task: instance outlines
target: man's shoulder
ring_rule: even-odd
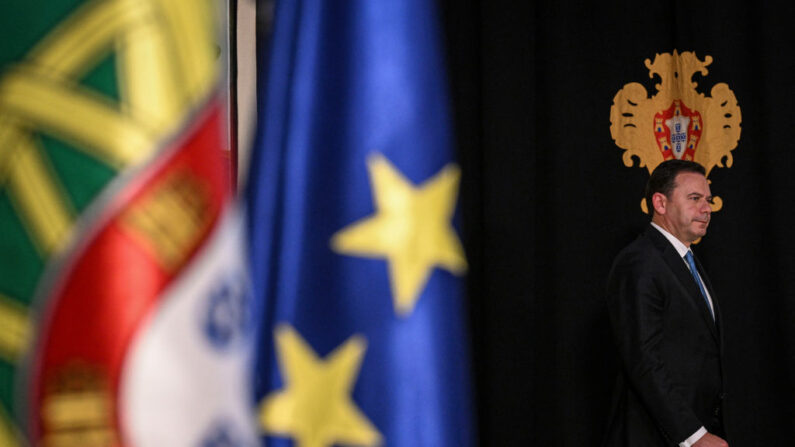
[[[625,256],[637,252],[643,252],[655,250],[655,251],[659,251],[659,241],[655,240],[655,236],[663,237],[661,234],[656,235],[652,232],[658,232],[653,227],[649,226],[619,252],[618,257]]]
[[[661,260],[661,255],[660,242],[655,239],[655,235],[651,232],[658,231],[651,227],[649,227],[639,235],[630,243],[621,250],[615,258],[613,264],[613,271],[619,266],[626,268],[643,268],[649,264],[653,264]]]

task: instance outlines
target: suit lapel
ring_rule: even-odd
[[[680,284],[684,287],[696,308],[698,310],[713,336],[719,344],[719,340],[715,322],[699,289],[689,269],[672,244],[655,228],[650,225],[647,229],[646,234],[651,240],[661,253],[662,257],[677,279]],[[703,279],[712,297],[713,295],[707,279]],[[706,278],[706,274],[701,273],[702,278]],[[703,272],[703,270],[700,266],[696,267]]]

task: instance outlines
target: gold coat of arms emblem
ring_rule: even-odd
[[[726,83],[717,83],[710,91],[711,97],[698,92],[693,77],[696,71],[705,77],[708,73],[707,67],[714,60],[708,55],[701,61],[694,52],[684,52],[680,54],[675,50],[671,53],[656,54],[654,60],[646,59],[645,64],[649,71],[649,77],[659,76],[661,82],[655,85],[657,93],[650,97],[645,87],[637,82],[628,83],[615,95],[610,112],[611,135],[617,146],[624,149],[623,160],[626,167],[634,166],[633,155],[639,159],[638,167],[646,167],[650,173],[659,163],[672,158],[695,161],[704,166],[708,177],[713,167],[731,167],[733,160],[731,151],[737,147],[741,132],[741,111],[734,93]],[[723,201],[716,197],[712,211],[720,209]]]

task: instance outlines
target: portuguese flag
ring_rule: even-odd
[[[0,22],[0,317],[0,445],[92,446],[237,445],[256,438],[248,424],[246,372],[250,346],[250,298],[237,213],[231,199],[228,158],[224,156],[225,126],[215,2],[199,0],[15,0],[4,4]]]

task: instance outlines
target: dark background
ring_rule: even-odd
[[[742,131],[731,169],[715,167],[710,175],[713,193],[724,199],[723,209],[714,214],[707,237],[694,249],[710,274],[725,320],[730,446],[795,445],[795,328],[795,233],[791,228],[795,130],[795,71],[795,7],[790,2],[607,2],[569,3],[550,0],[532,2],[445,0],[441,1],[460,158],[463,168],[464,237],[470,263],[469,288],[480,445],[492,446],[597,446],[604,428],[617,365],[604,303],[604,285],[613,257],[641,231],[649,219],[638,208],[648,173],[647,168],[625,167],[610,134],[609,112],[615,93],[629,82],[641,82],[652,96],[656,91],[643,60],[676,49],[714,57],[707,76],[695,75],[697,90],[709,96],[712,85],[723,81],[735,92],[742,114]]]

